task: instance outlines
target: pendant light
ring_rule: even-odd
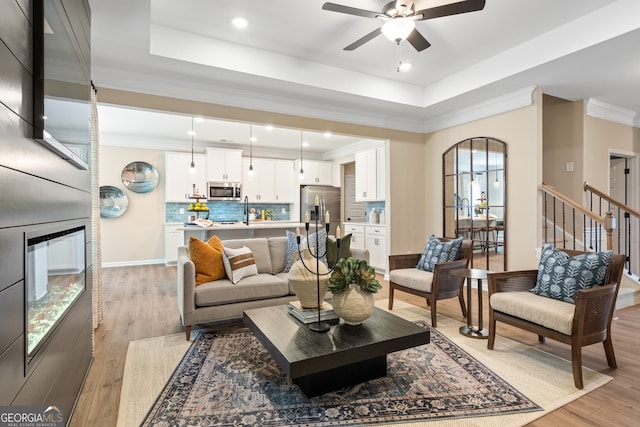
[[[252,133],[252,126],[250,123],[250,135],[249,139],[250,143],[250,162],[248,174],[249,177],[253,177],[254,175],[254,173],[252,161],[252,144],[254,139]]]
[[[303,159],[303,138],[302,129],[300,132],[300,150],[301,154],[300,159],[300,164],[299,179],[302,180],[304,179]]]
[[[195,165],[194,158],[194,137],[195,133],[194,128],[194,119],[192,116],[192,124],[190,133],[191,137],[191,162],[189,170],[189,173],[193,175],[197,172]]]

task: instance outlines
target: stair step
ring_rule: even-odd
[[[616,310],[631,306],[636,304],[640,304],[640,282],[625,273],[622,278],[621,283],[616,302]]]

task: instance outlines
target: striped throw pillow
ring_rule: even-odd
[[[237,284],[242,278],[259,274],[258,273],[256,263],[253,254],[250,249],[245,246],[241,247],[242,248],[235,249],[224,247],[224,257],[223,259],[226,273],[228,278],[233,284]]]

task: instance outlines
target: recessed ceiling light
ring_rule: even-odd
[[[258,138],[257,140],[257,137],[253,136],[250,138],[251,142],[257,142]]]
[[[194,130],[189,130],[187,133],[188,135],[193,136],[197,135],[197,132],[193,131]]]
[[[275,128],[271,125],[267,125],[265,126],[266,130],[271,131]]]
[[[332,135],[332,133],[327,131],[325,132],[324,133],[324,137],[326,138],[330,138]]]
[[[241,29],[245,28],[248,26],[248,22],[245,18],[239,17],[235,17],[237,18],[233,18],[232,23],[234,27]]]
[[[194,118],[195,122],[201,123],[204,122],[204,118],[200,117],[196,117]]]
[[[309,145],[309,143],[308,142],[304,142],[302,143],[303,147],[308,147]]]
[[[399,65],[399,70],[402,71],[407,71],[412,68],[412,67],[411,63],[405,62],[401,62]]]

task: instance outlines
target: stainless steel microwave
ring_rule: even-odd
[[[241,200],[241,183],[237,182],[207,182],[207,200],[225,200],[230,201],[237,200]]]

